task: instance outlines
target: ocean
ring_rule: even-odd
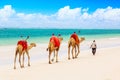
[[[70,35],[74,32],[75,32],[81,37],[85,37],[86,39],[86,40],[106,38],[115,38],[120,37],[120,29],[15,29],[4,28],[0,29],[0,46],[9,45],[13,45],[17,43],[17,41],[22,39],[26,39],[27,36],[31,36],[30,37],[28,40],[28,42],[43,43],[48,43],[49,41],[49,39],[53,33],[57,36],[59,34],[61,34],[64,39],[63,42],[67,42],[69,39]],[[19,37],[22,36],[23,36],[23,38]]]

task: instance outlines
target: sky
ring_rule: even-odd
[[[62,29],[66,28],[87,29],[120,29],[120,4],[119,6],[120,0],[0,0],[0,28],[46,28],[58,28]]]

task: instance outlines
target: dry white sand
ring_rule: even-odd
[[[11,46],[0,46],[0,68],[0,80],[120,80],[120,46],[118,46],[114,47],[97,49],[97,52],[95,56],[92,55],[91,50],[92,49],[81,51],[78,58],[76,59],[67,60],[67,44],[62,44],[60,49],[59,56],[59,61],[58,63],[48,64],[48,53],[46,50],[46,48],[47,44],[38,44],[36,48],[34,48],[30,51],[31,61],[31,66],[29,67],[27,66],[27,62],[25,62],[25,68],[21,69],[17,61],[17,68],[15,71],[13,68],[14,53],[15,45]],[[6,60],[8,61],[8,64],[4,64],[5,59]],[[44,57],[42,60],[40,56],[42,56]],[[105,43],[104,40],[102,40],[102,43]],[[87,44],[85,43],[82,43],[81,46],[85,44]],[[98,44],[100,44],[100,41],[98,41]],[[90,44],[91,43],[87,43],[88,44]],[[114,39],[113,41],[115,41]],[[118,39],[117,41],[119,41]]]

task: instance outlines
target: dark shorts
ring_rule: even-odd
[[[96,52],[96,48],[92,48],[92,52],[94,56]]]

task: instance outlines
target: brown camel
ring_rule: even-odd
[[[49,45],[48,46],[47,51],[49,51],[49,64],[52,64],[51,60],[51,56],[52,52],[54,52],[54,56],[52,60],[53,62],[56,55],[56,62],[58,62],[58,52],[60,47],[61,41],[64,39],[61,37],[52,36],[50,39]]]
[[[72,47],[71,54],[72,52],[72,56],[73,60],[74,58],[78,58],[77,57],[80,52],[80,48],[79,50],[80,44],[80,43],[84,41],[86,39],[83,37],[79,38],[79,43],[77,43],[75,39],[71,37],[68,42],[68,60],[70,60],[70,47]],[[73,52],[75,49],[75,55]],[[78,54],[77,52],[78,49]],[[77,50],[76,48],[77,46]]]
[[[29,51],[32,47],[36,47],[36,44],[34,43],[32,43],[28,46],[27,44],[27,48],[23,48],[24,46],[20,44],[17,45],[15,53],[14,64],[14,69],[16,69],[16,58],[18,53],[19,55],[19,59],[20,67],[23,68],[24,68],[24,54],[26,53],[28,57],[28,66],[30,66],[30,60]],[[23,56],[23,63],[21,65],[21,56]]]

